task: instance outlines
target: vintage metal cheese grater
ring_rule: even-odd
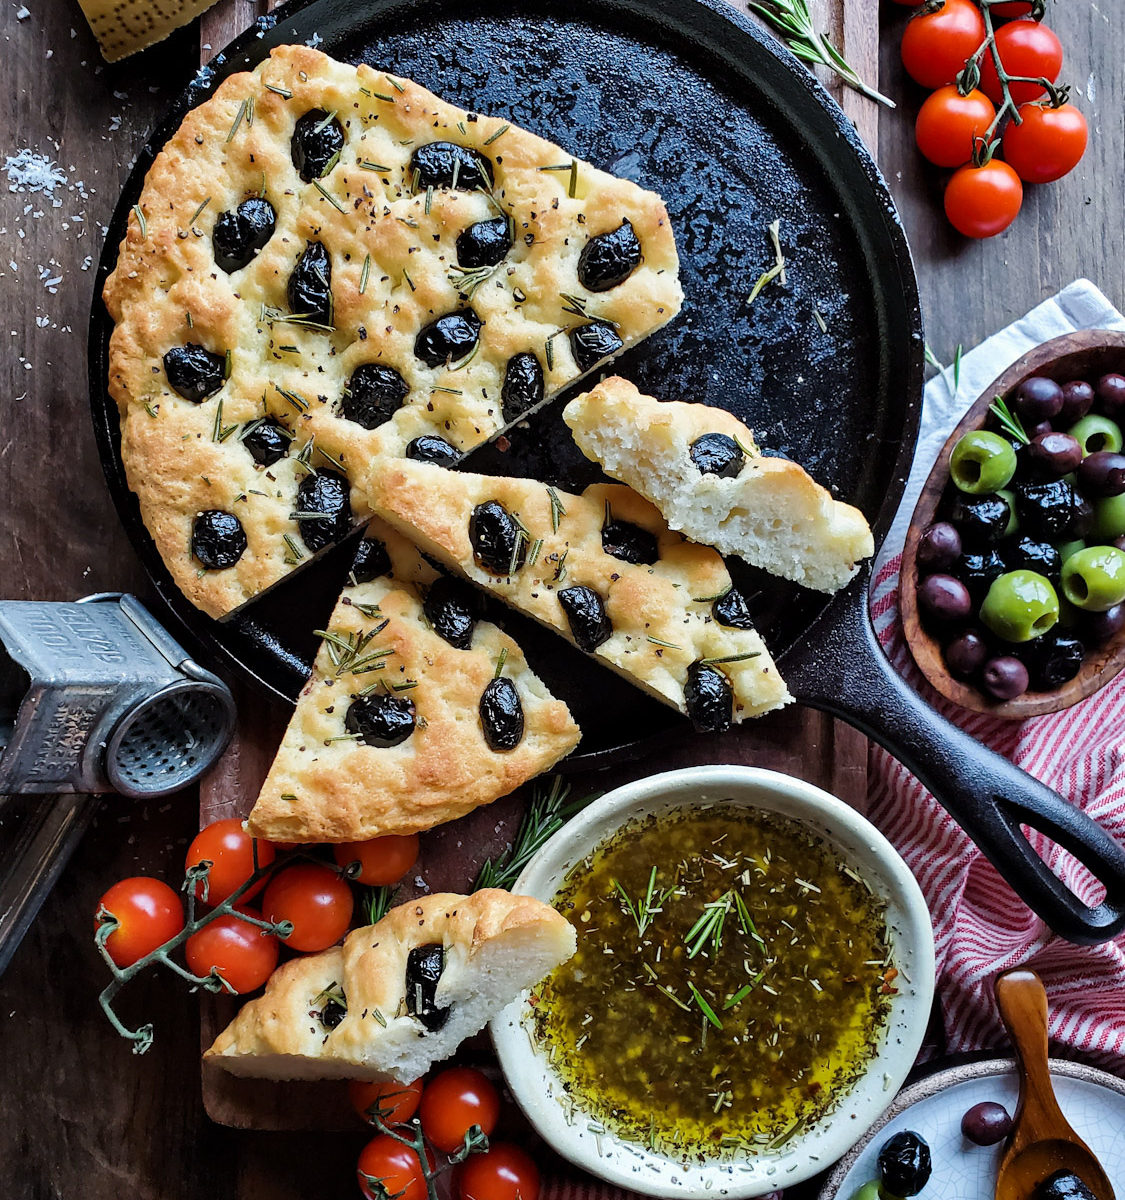
[[[219,678],[200,667],[132,595],[105,592],[71,603],[0,601],[0,856],[0,972],[7,964],[94,812],[93,793],[115,792],[133,800],[156,798],[188,786],[213,764],[232,736],[236,715],[232,693]]]

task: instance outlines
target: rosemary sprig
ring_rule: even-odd
[[[449,282],[467,299],[471,299],[479,287],[496,272],[498,266],[486,266],[475,268],[464,268],[455,264],[451,264],[447,276]]]
[[[398,889],[385,886],[365,888],[360,900],[360,905],[366,924],[372,925],[377,923],[391,910]]]
[[[724,925],[733,903],[733,891],[728,891],[718,898],[705,904],[702,913],[683,938],[688,948],[688,958],[695,958],[709,943],[714,956],[721,950]]]
[[[619,881],[614,878],[613,885],[620,898],[623,910],[632,918],[636,926],[638,939],[642,938],[655,916],[661,912],[663,904],[675,892],[675,885],[657,892],[656,887],[657,868],[654,864],[651,870],[644,897],[633,901]]]
[[[711,1006],[693,982],[688,981],[687,986],[705,1018],[716,1028],[721,1030],[723,1026],[720,1019]]]
[[[785,270],[787,265],[780,244],[780,217],[768,225],[768,230],[775,254],[775,260],[773,265],[759,276],[752,289],[747,302],[748,306],[752,304],[767,284],[778,278],[783,286],[786,282]]]
[[[547,490],[549,496],[551,507],[551,519],[553,532],[558,532],[561,517],[566,515],[566,509],[562,503],[554,487],[548,485]]]
[[[1011,436],[1024,444],[1030,444],[1030,439],[1018,416],[1014,414],[1001,396],[996,396],[993,402],[989,407],[989,411],[995,415],[1002,429]]]

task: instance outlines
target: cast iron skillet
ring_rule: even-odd
[[[287,5],[238,40],[185,92],[139,157],[112,222],[98,275],[98,295],[151,160],[185,114],[224,74],[256,64],[276,44],[316,37],[327,52],[412,76],[463,107],[499,111],[598,164],[658,189],[668,202],[682,258],[686,305],[679,319],[613,367],[656,395],[692,397],[730,409],[753,425],[767,448],[799,459],[823,482],[871,515],[880,541],[894,515],[913,451],[922,379],[921,321],[912,263],[890,196],[872,160],[837,106],[783,48],[722,0],[572,0],[562,16],[545,0],[375,0],[361,8],[346,0]],[[797,698],[847,719],[899,757],[954,815],[1030,907],[1063,936],[1082,942],[1101,942],[1125,926],[1125,850],[1085,815],[938,716],[898,679],[876,642],[866,613],[867,571],[833,601],[744,571],[738,578]],[[325,621],[347,570],[351,547],[342,547],[223,625],[204,618],[177,594],[141,523],[121,467],[116,412],[105,388],[110,321],[97,300],[91,324],[91,391],[100,449],[114,499],[163,599],[208,648],[269,689],[292,700],[303,682],[315,647],[310,631]],[[586,734],[578,766],[598,766],[683,729],[683,723],[543,630],[504,610],[490,614],[518,636],[549,685],[570,703]],[[487,446],[470,457],[469,469],[535,477],[578,490],[598,475],[572,445],[556,405],[513,436],[506,452]],[[1019,829],[1021,822],[1046,832],[1082,860],[1107,887],[1106,901],[1091,909],[1067,890],[1037,857]],[[766,289],[751,309],[745,297],[771,257],[765,226],[779,216],[788,263],[786,286]]]

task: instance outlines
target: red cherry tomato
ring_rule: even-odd
[[[996,30],[995,41],[996,50],[1007,74],[1013,76],[1044,77],[1052,82],[1056,81],[1062,66],[1063,52],[1059,39],[1049,28],[1033,20],[1016,20]],[[982,55],[980,87],[995,104],[999,105],[1002,99],[1002,90],[991,52]],[[1014,82],[1008,86],[1014,103],[1021,105],[1044,95],[1046,89],[1039,83]]]
[[[493,1084],[480,1072],[471,1068],[455,1067],[440,1072],[424,1088],[420,1106],[420,1118],[425,1136],[440,1150],[451,1154],[462,1147],[465,1135],[474,1124],[487,1135],[493,1131],[499,1116],[500,1096]]]
[[[294,929],[284,943],[291,948],[305,952],[321,951],[336,943],[347,930],[351,920],[354,901],[350,886],[332,869],[312,863],[303,863],[284,869],[270,879],[264,894],[262,908],[265,918],[271,922],[290,921]]]
[[[403,1125],[412,1118],[417,1110],[423,1090],[423,1083],[420,1079],[407,1084],[390,1081],[353,1081],[348,1084],[349,1100],[359,1116],[370,1124],[374,1124],[376,1115],[387,1125]]]
[[[185,955],[188,966],[197,976],[204,976],[215,968],[235,993],[244,994],[263,986],[276,967],[279,955],[279,943],[276,937],[230,914],[225,914],[212,921],[188,939],[185,946]],[[260,914],[252,909],[239,907],[249,915],[260,918]]]
[[[946,215],[955,228],[965,236],[977,238],[992,237],[1007,229],[1018,214],[1022,201],[1022,186],[1016,173],[1007,163],[994,159],[982,166],[964,165],[955,172],[947,186],[944,201]]]
[[[995,109],[991,101],[980,90],[974,90],[962,97],[956,85],[947,85],[932,93],[921,106],[916,123],[916,141],[920,151],[930,162],[943,167],[957,167],[971,160],[974,148],[974,140],[985,135],[995,115]]]
[[[389,1196],[399,1200],[426,1200],[428,1192],[419,1154],[411,1147],[402,1144],[389,1134],[381,1133],[368,1142],[360,1154],[357,1166],[357,1177],[361,1193],[368,1200],[386,1200]]]
[[[95,928],[101,926],[96,914],[103,912],[111,913],[119,923],[106,940],[106,949],[116,965],[122,968],[130,966],[181,932],[185,923],[182,903],[179,895],[164,882],[150,877],[129,877],[111,886],[100,899],[95,915]]]
[[[458,1177],[458,1189],[461,1200],[538,1200],[540,1185],[539,1169],[533,1159],[518,1146],[510,1143],[494,1143],[486,1152],[470,1155],[462,1165]]]
[[[384,886],[396,883],[411,869],[418,857],[419,840],[417,834],[402,835],[387,835],[364,842],[339,843],[333,847],[334,858],[340,867],[347,867],[350,863],[358,861],[360,865],[359,873],[353,877],[356,882],[372,886]]]
[[[969,0],[946,0],[941,8],[931,13],[922,13],[910,18],[904,31],[901,46],[902,61],[909,75],[923,86],[933,89],[952,83],[965,65],[966,60],[974,54],[985,40],[985,25],[979,9]]]
[[[1072,171],[1084,155],[1088,138],[1087,122],[1082,113],[1071,104],[1066,103],[1056,108],[1027,104],[1018,109],[1022,123],[1010,122],[1003,138],[1004,157],[1023,181],[1031,183],[1047,183],[1058,179]]]
[[[212,862],[207,881],[207,903],[217,905],[230,896],[249,879],[255,869],[255,842],[245,830],[241,819],[231,818],[217,821],[205,827],[193,840],[186,855],[185,866],[189,868],[205,860]],[[256,846],[258,867],[266,866],[275,859],[275,849],[270,843],[258,840]],[[249,899],[265,885],[265,881],[260,879],[241,899]],[[202,885],[196,885],[196,898],[204,899]]]

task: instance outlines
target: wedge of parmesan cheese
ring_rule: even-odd
[[[79,0],[79,4],[99,44],[103,57],[109,62],[115,62],[161,41],[214,5],[217,0]]]

